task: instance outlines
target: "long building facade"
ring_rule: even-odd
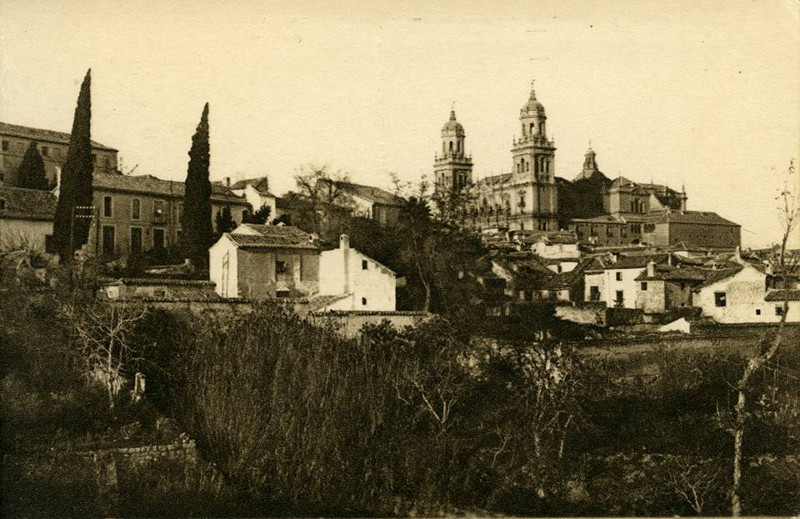
[[[462,193],[466,212],[464,223],[477,230],[501,227],[516,230],[558,231],[558,201],[555,177],[555,146],[553,140],[547,137],[545,108],[537,99],[533,87],[528,100],[520,111],[520,121],[521,135],[511,141],[512,168],[510,172],[481,178],[473,182],[471,157],[465,152],[465,132],[453,111],[441,131],[442,150],[435,156],[434,168],[435,188],[437,199],[450,199]]]

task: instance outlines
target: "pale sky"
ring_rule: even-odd
[[[176,180],[185,179],[191,137],[205,101],[210,102],[212,179],[268,175],[277,194],[294,187],[292,174],[303,163],[318,163],[349,172],[354,181],[388,187],[390,170],[413,182],[430,173],[441,130],[453,102],[475,165],[474,178],[511,170],[511,140],[518,131],[519,110],[528,97],[531,79],[535,79],[537,96],[547,109],[548,131],[556,142],[556,175],[571,179],[578,173],[590,138],[603,173],[687,188],[690,209],[714,211],[741,224],[744,246],[762,246],[780,237],[774,198],[789,160],[800,156],[800,4],[797,0],[648,2],[643,0],[550,2],[520,1],[431,2],[179,1],[0,0],[0,119],[6,122],[64,131],[70,129],[80,82],[87,68],[92,67],[93,139],[119,149],[125,168]]]

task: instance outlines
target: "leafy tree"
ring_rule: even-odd
[[[215,218],[215,223],[216,229],[215,238],[219,238],[224,233],[229,232],[236,228],[236,222],[233,220],[229,206],[224,206],[217,214]]]
[[[55,248],[62,261],[70,261],[74,251],[87,243],[91,220],[87,218],[76,218],[76,216],[86,216],[86,211],[75,207],[89,207],[93,204],[92,192],[93,168],[90,136],[91,114],[91,98],[90,94],[91,78],[91,70],[88,70],[82,83],[75,111],[67,158],[61,174],[58,203],[55,216],[53,233]]]
[[[31,141],[27,150],[19,167],[17,177],[19,187],[30,189],[46,190],[50,189],[50,184],[46,176],[44,162],[38,150],[36,141]]]
[[[264,204],[266,205],[261,206],[257,211],[243,219],[243,223],[261,224],[262,225],[268,223],[271,212],[271,206]]]
[[[207,264],[207,250],[211,243],[213,238],[211,212],[211,184],[209,178],[210,156],[209,130],[208,115],[210,106],[206,103],[203,110],[200,122],[192,138],[187,175],[185,184],[184,209],[182,220],[182,245],[187,257],[198,265]]]

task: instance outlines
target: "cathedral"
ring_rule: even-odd
[[[478,229],[505,227],[514,230],[532,230],[553,231],[558,230],[558,199],[554,165],[555,146],[553,140],[547,138],[545,108],[537,99],[532,85],[529,98],[520,111],[520,136],[512,141],[511,153],[513,162],[511,172],[486,177],[473,182],[472,175],[472,159],[465,151],[465,134],[463,126],[456,120],[455,112],[451,111],[450,118],[441,130],[442,151],[436,154],[434,165],[435,190],[438,200],[446,199],[456,193],[469,193],[465,198],[466,212],[463,219],[468,226]]]

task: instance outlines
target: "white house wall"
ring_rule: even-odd
[[[356,250],[351,248],[344,248],[340,245],[338,249],[322,252],[320,259],[320,295],[352,294],[352,297],[338,302],[335,309],[345,310],[392,311],[396,310],[396,276],[392,271]]]
[[[694,293],[693,304],[701,308],[704,316],[709,317],[720,323],[772,323],[779,322],[781,318],[780,314],[776,312],[776,307],[782,307],[783,302],[779,301],[768,302],[764,300],[766,293],[766,276],[754,268],[746,266],[743,270],[728,278],[703,288]],[[787,322],[800,322],[800,302],[790,300]],[[726,305],[721,307],[716,306],[716,293],[725,293]]]
[[[215,283],[217,293],[223,297],[239,297],[238,282],[238,250],[235,245],[227,238],[222,238],[209,249],[209,279]],[[223,266],[226,253],[227,254],[228,270],[227,275],[224,271]]]

